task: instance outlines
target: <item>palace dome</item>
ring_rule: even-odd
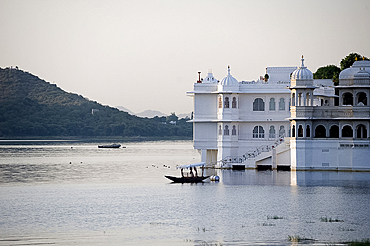
[[[363,60],[361,61],[355,61],[351,67],[349,68],[347,68],[340,72],[339,77],[340,81],[342,79],[353,79],[355,76],[355,74],[357,78],[362,76],[366,76],[365,72],[366,73],[368,73],[370,69],[370,61],[368,60]],[[361,69],[362,67],[362,71]]]
[[[311,80],[313,79],[313,75],[311,71],[304,66],[304,59],[302,55],[302,60],[301,58],[302,63],[300,67],[293,72],[291,76],[291,79],[296,80]]]
[[[228,73],[226,77],[225,77],[221,80],[220,84],[226,86],[238,86],[239,84],[239,83],[230,73],[230,67],[228,67]]]

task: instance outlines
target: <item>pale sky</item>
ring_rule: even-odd
[[[265,73],[265,68],[269,66],[299,66],[301,56],[305,55],[305,64],[313,73],[321,66],[332,64],[339,66],[340,59],[353,52],[370,57],[370,0],[312,0],[308,1],[292,0],[278,1],[248,0],[231,0],[227,1],[209,0],[135,0],[129,1],[89,0],[85,1],[73,0],[23,0],[0,0],[0,67],[16,66],[58,86],[68,92],[76,93],[105,105],[116,106],[123,106],[136,113],[149,109],[178,114],[191,112],[193,108],[192,98],[185,95],[187,91],[191,91],[200,71],[204,78],[210,68],[219,81],[227,74],[227,65],[231,66],[231,73],[238,81],[247,80],[256,80]]]

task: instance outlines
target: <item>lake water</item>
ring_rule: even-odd
[[[193,149],[191,141],[122,142],[127,148],[116,149],[97,149],[98,143],[56,141],[52,142],[36,141],[1,141],[0,146],[0,245],[187,245],[295,245],[287,237],[302,239],[298,243],[318,245],[331,244],[370,238],[370,173],[350,172],[299,172],[207,170],[208,174],[218,174],[221,181],[199,184],[172,184],[163,175],[180,176],[175,166],[199,162],[201,156]]]

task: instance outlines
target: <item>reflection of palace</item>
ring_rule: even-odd
[[[334,87],[331,80],[314,80],[311,71],[305,68],[303,56],[301,67],[270,67],[266,69],[267,76],[256,81],[243,81],[239,82],[230,74],[230,67],[226,76],[219,82],[210,71],[206,78],[198,80],[194,85],[194,91],[188,92],[194,99],[194,117],[191,121],[194,127],[194,148],[201,151],[201,160],[210,165],[223,168],[263,168],[305,170],[323,169],[346,170],[370,170],[369,126],[370,114],[368,100],[370,89],[370,61],[356,61],[351,68],[346,69],[341,72],[339,78],[339,86]]]

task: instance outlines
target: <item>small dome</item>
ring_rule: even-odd
[[[221,85],[232,86],[239,85],[238,81],[230,74],[230,67],[228,67],[228,75],[222,79],[220,83]]]
[[[302,55],[302,60],[301,58],[302,63],[300,67],[293,72],[291,76],[291,79],[297,80],[311,80],[313,79],[313,75],[311,71],[304,66],[304,59]]]
[[[355,61],[351,67],[349,68],[347,68],[340,72],[339,77],[340,81],[342,79],[353,79],[358,72],[361,67],[364,72],[368,72],[370,67],[370,61],[366,60],[361,60],[363,61]]]
[[[207,77],[203,79],[202,83],[216,83],[219,82],[215,79],[213,75],[212,70],[209,70],[208,73]]]

